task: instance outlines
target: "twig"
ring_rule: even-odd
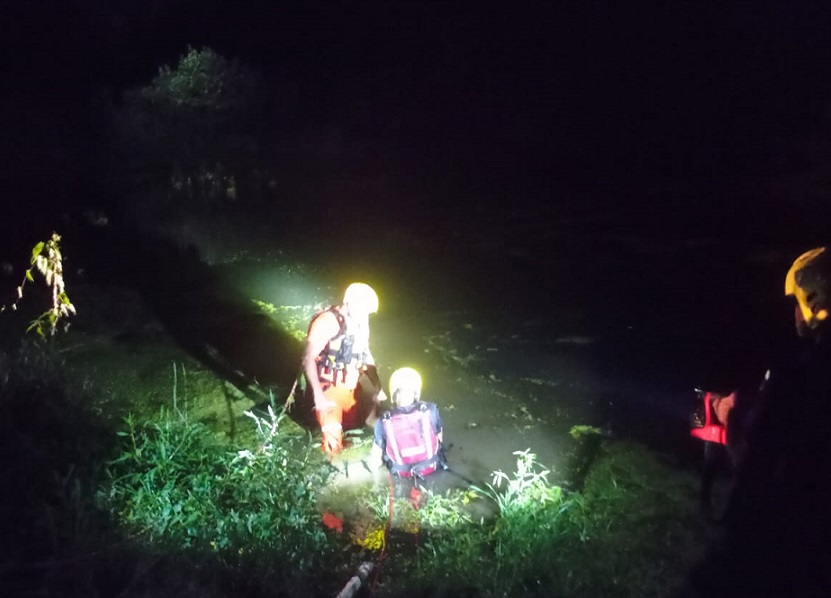
[[[295,393],[298,383],[298,379],[296,378],[292,387],[288,394],[284,404],[284,412],[290,412],[295,402]]]

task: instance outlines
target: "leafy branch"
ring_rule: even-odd
[[[25,272],[22,282],[17,288],[17,299],[9,306],[0,306],[0,314],[8,308],[16,312],[19,302],[22,300],[26,284],[35,282],[33,271],[38,271],[51,291],[51,307],[31,322],[26,332],[35,331],[40,337],[45,338],[47,326],[50,337],[55,334],[59,320],[77,313],[66,292],[62,268],[63,258],[60,248],[61,236],[54,232],[49,240],[39,242],[33,247],[30,262],[30,266]]]

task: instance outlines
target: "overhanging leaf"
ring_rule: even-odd
[[[41,241],[35,245],[32,251],[31,260],[30,264],[34,264],[36,260],[39,256],[45,245],[45,242]]]

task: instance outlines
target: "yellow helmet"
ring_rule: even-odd
[[[819,247],[806,252],[796,259],[787,274],[785,281],[785,296],[795,296],[804,319],[809,328],[813,329],[828,318],[829,314],[831,294],[831,255],[825,251],[826,247]]]
[[[374,290],[368,285],[364,283],[352,283],[347,288],[344,295],[344,304],[352,305],[366,311],[366,313],[377,313],[379,306],[379,302],[378,297]]]
[[[422,382],[420,375],[415,369],[407,367],[397,369],[391,376],[389,383],[391,396],[395,401],[395,396],[398,391],[404,389],[410,389],[415,391],[415,399],[418,400],[421,392]]]

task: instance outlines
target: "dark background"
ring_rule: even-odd
[[[816,236],[823,202],[805,191],[787,196],[794,209],[769,192],[769,177],[813,176],[830,166],[822,160],[823,117],[830,101],[828,3],[750,2],[711,7],[695,2],[648,3],[529,3],[500,7],[466,3],[286,3],[135,0],[82,2],[16,2],[5,8],[2,28],[5,60],[0,114],[6,223],[27,220],[34,213],[56,214],[69,206],[103,202],[95,147],[101,132],[95,101],[150,82],[162,64],[175,65],[188,46],[205,47],[263,70],[286,118],[274,135],[288,150],[310,143],[326,148],[330,161],[304,164],[310,177],[325,177],[331,165],[370,177],[381,174],[407,181],[409,192],[390,197],[377,207],[380,220],[395,220],[403,211],[421,221],[455,208],[468,215],[471,202],[479,215],[509,203],[514,214],[533,219],[557,209],[619,210],[626,225],[659,229],[667,220],[762,235],[805,226]],[[792,216],[770,228],[771,217]]]

